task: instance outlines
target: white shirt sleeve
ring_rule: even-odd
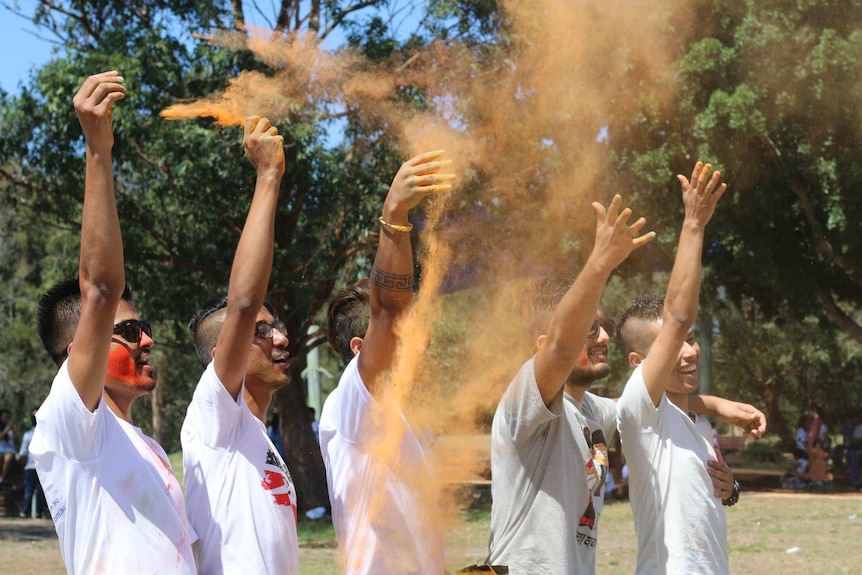
[[[559,417],[563,412],[563,393],[559,393],[550,406],[546,406],[538,388],[534,366],[534,357],[524,364],[509,386],[502,398],[496,414],[502,417],[501,422],[512,439],[517,443],[530,440],[543,425]]]
[[[237,399],[233,399],[217,376],[214,365],[212,361],[205,370],[200,379],[188,408],[187,417],[191,419],[197,437],[207,446],[213,448],[230,446],[234,438],[234,432],[240,419],[241,408],[244,404],[243,388],[241,386]]]
[[[37,412],[38,432],[42,443],[41,449],[45,451],[53,451],[70,460],[87,461],[96,457],[103,442],[102,434],[105,427],[104,418],[108,408],[102,398],[94,411],[90,412],[81,399],[69,376],[68,359],[61,366],[52,384],[50,393]]]

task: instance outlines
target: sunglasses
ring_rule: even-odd
[[[152,338],[152,328],[150,322],[146,320],[131,319],[120,322],[113,326],[113,334],[121,337],[131,343],[140,343],[143,333]]]
[[[286,325],[282,322],[277,320],[271,323],[261,320],[255,324],[255,337],[262,339],[269,339],[273,337],[273,330],[277,330],[282,334],[286,336],[287,332]]]
[[[594,321],[587,335],[588,339],[597,339],[600,333],[600,329],[602,329],[607,333],[609,338],[614,338],[617,334],[617,326],[613,321],[607,318],[599,318]]]

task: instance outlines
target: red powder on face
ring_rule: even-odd
[[[136,387],[145,387],[147,384],[143,379],[142,375],[137,372],[137,365],[135,361],[131,356],[130,350],[124,346],[120,345],[115,348],[110,350],[108,358],[107,375],[108,378],[115,379]]]

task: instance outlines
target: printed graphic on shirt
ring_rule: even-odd
[[[586,469],[587,485],[590,491],[589,503],[580,520],[579,525],[594,529],[597,521],[597,514],[594,503],[593,497],[602,493],[609,468],[608,450],[602,429],[590,433],[589,427],[584,427],[583,431],[585,439],[591,451],[591,459],[587,464]]]
[[[266,462],[264,470],[265,476],[261,483],[262,486],[265,490],[270,491],[274,499],[275,504],[287,506],[291,507],[294,513],[295,520],[297,515],[296,500],[292,480],[286,466],[280,457],[271,450],[268,450]]]

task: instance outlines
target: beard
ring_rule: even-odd
[[[576,366],[570,373],[566,382],[567,385],[581,386],[587,386],[595,381],[602,379],[610,375],[611,367],[608,363],[597,363],[588,367]]]
[[[152,367],[147,374],[143,367],[139,366],[136,362],[130,350],[123,346],[119,346],[109,351],[107,370],[107,378],[121,382],[136,389],[148,392],[155,388],[156,382],[152,375]]]

